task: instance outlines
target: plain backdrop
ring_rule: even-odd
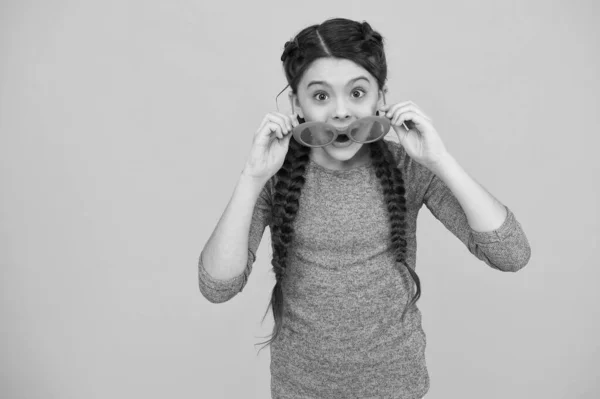
[[[389,74],[387,103],[411,100],[429,115],[449,151],[475,180],[513,210],[529,239],[533,254],[527,267],[516,273],[502,273],[477,259],[423,207],[419,216],[417,272],[422,282],[421,308],[427,341],[426,356],[432,385],[426,398],[596,398],[600,396],[598,214],[600,59],[598,2],[591,1],[403,1],[233,2],[126,0],[0,2],[0,265],[0,398],[270,398],[270,350],[257,351],[274,327],[271,311],[262,323],[274,282],[269,228],[265,232],[246,289],[226,303],[212,304],[198,292],[197,259],[230,198],[248,154],[254,133],[266,113],[275,110],[275,96],[286,84],[280,60],[284,43],[305,27],[337,16],[369,22],[386,40]]]

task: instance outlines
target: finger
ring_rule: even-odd
[[[394,106],[399,105],[403,105],[408,104],[411,102],[409,101],[405,101],[403,102],[395,103],[391,103],[385,104],[380,107],[381,110],[387,110]]]
[[[274,136],[278,138],[283,138],[283,133],[281,125],[279,123],[270,121],[266,123],[265,129],[268,129],[269,133],[267,134],[270,136]]]
[[[271,114],[271,120],[274,120],[281,124],[281,125],[283,129],[286,134],[292,129],[292,125],[291,118],[287,115],[276,112]]]
[[[268,115],[265,115],[259,126],[255,132],[255,136],[259,135],[260,133],[261,132],[262,132],[269,120],[268,117]]]
[[[291,130],[288,126],[295,127],[300,123],[293,117],[296,115],[292,114],[290,116],[279,114],[282,115],[280,118],[274,117],[273,113],[267,113],[264,117],[260,125],[256,131],[255,135],[258,135],[264,129],[266,124],[273,121],[279,121],[283,120],[284,122],[280,122],[286,126],[286,129],[282,129],[284,134]],[[289,119],[289,123],[285,123],[285,119]]]
[[[406,121],[410,121],[414,123],[418,129],[419,126],[422,126],[429,121],[420,114],[416,112],[412,111],[405,111],[397,114],[393,119],[392,124],[397,125],[402,123],[403,125]]]
[[[381,107],[380,108],[384,113],[391,112],[398,107],[411,104],[411,101],[406,101],[402,102],[396,103],[385,104]]]
[[[404,120],[400,119],[400,116],[408,112],[416,114],[414,115],[419,115],[422,119],[427,120],[431,123],[431,121],[418,112],[412,111],[408,111],[403,108],[398,108],[394,113],[391,120],[391,124],[397,126],[402,125],[407,132],[412,128],[415,128],[414,123],[411,118]]]
[[[420,115],[431,123],[433,122],[431,117],[424,113],[421,109],[414,105],[410,106],[406,106],[402,108],[402,111],[406,110],[409,111],[415,112]]]
[[[291,126],[290,133],[297,125],[298,127],[299,123],[295,115],[296,114],[290,114],[285,116],[288,121],[290,126]]]
[[[419,108],[416,105],[412,104],[406,104],[395,108],[395,113],[400,113],[410,111],[420,114],[423,118],[428,119],[432,123],[432,119],[427,115]]]
[[[404,105],[396,104],[393,108],[387,111],[386,116],[391,119],[394,119],[398,114],[409,111],[414,112],[420,115],[424,118],[432,122],[432,119],[421,110],[417,107],[411,104]]]
[[[293,128],[294,127],[298,126],[301,123],[298,121],[298,117],[297,114],[291,114],[290,116],[291,118]]]
[[[290,122],[292,127],[293,128],[300,124],[297,117],[298,114],[297,113],[293,113],[293,114],[286,115]]]
[[[281,142],[283,143],[281,144],[287,145],[289,142],[292,136],[292,134],[289,134],[285,136]]]
[[[264,129],[268,129],[268,125],[272,123],[274,123],[280,126],[280,132],[285,133],[288,129],[287,125],[282,117],[277,116],[272,113],[268,113],[263,121],[263,122],[257,131],[256,130],[256,135],[260,134],[259,132],[263,131]],[[271,133],[275,133],[276,135],[276,131],[270,130],[269,129],[269,134]]]
[[[425,118],[432,122],[432,118],[423,112],[416,104],[410,101],[403,102],[397,103],[387,107],[387,111],[386,116],[393,118],[395,113],[399,111],[402,112],[410,110],[411,111],[416,112],[420,114]]]
[[[392,125],[395,125],[395,121],[400,113],[398,110],[404,105],[402,104],[406,104],[408,102],[406,102],[402,103],[392,104],[388,109],[384,116],[390,119]],[[410,129],[405,125],[407,124],[403,124],[405,130],[407,131]]]

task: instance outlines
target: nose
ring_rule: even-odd
[[[344,100],[343,99],[339,99],[336,104],[335,114],[334,119],[337,120],[342,120],[342,121],[347,119],[350,118],[350,115],[347,107]]]

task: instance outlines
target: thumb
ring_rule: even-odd
[[[397,136],[400,143],[403,144],[404,142],[404,140],[408,132],[404,132],[400,127],[393,126],[393,130],[394,130]]]
[[[288,133],[284,138],[284,141],[282,141],[286,144],[288,144],[291,139],[291,138],[293,135],[292,133]]]
[[[285,135],[283,139],[278,139],[276,138],[278,144],[283,147],[287,149],[289,147],[289,143],[292,135],[291,133],[286,135]]]

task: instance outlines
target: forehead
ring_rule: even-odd
[[[314,61],[305,72],[299,83],[299,88],[304,89],[312,81],[323,81],[328,83],[333,87],[343,88],[350,80],[359,76],[366,76],[373,85],[377,80],[365,69],[351,60],[335,58],[321,58]]]

